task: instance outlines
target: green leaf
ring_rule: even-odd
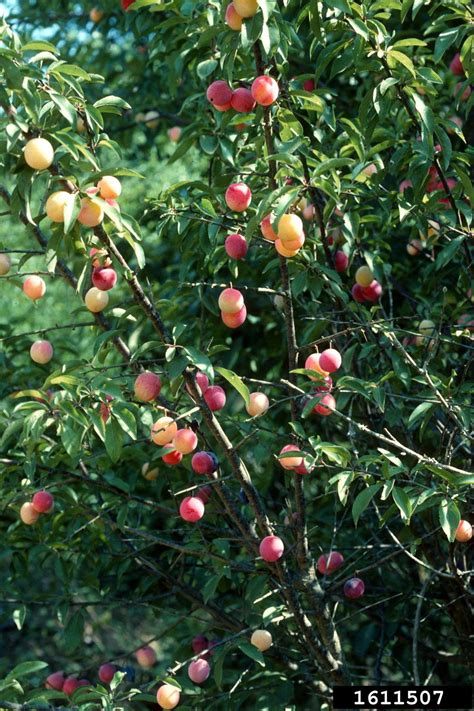
[[[197,75],[198,73],[199,78],[204,79],[208,77],[215,70],[218,65],[217,60],[213,59],[209,59],[201,62],[197,65],[196,69]]]
[[[113,416],[110,417],[105,426],[105,447],[110,458],[113,462],[117,462],[120,458],[124,439],[123,432],[120,426]]]
[[[245,654],[263,667],[265,667],[264,657],[261,651],[257,649],[254,645],[249,642],[245,640],[239,640],[237,643],[237,647]]]
[[[6,679],[17,679],[37,672],[48,667],[49,665],[42,661],[29,661],[18,664],[7,676]]]
[[[43,40],[41,41],[32,41],[25,44],[21,47],[22,52],[33,51],[47,51],[51,52],[55,54],[59,54],[58,49],[51,43]]]
[[[409,70],[411,74],[415,77],[416,75],[413,63],[409,57],[403,53],[396,50],[389,50],[387,53],[387,57],[388,63],[390,67],[394,67],[396,63],[402,64],[405,68]]]
[[[409,522],[412,512],[412,506],[409,498],[404,490],[400,487],[394,486],[392,490],[392,495],[395,502],[401,514],[402,519]]]
[[[213,381],[214,377],[214,371],[213,367],[209,358],[197,349],[193,347],[186,347],[183,349],[189,358],[189,359],[198,369],[202,371]]]
[[[455,502],[451,500],[444,499],[440,504],[438,512],[440,524],[446,536],[451,543],[455,540],[455,533],[461,519],[461,516],[458,508]]]
[[[360,517],[365,510],[366,510],[375,494],[383,487],[379,484],[375,484],[368,487],[364,490],[358,494],[353,503],[352,510],[352,515],[354,522],[355,526],[357,526]]]
[[[248,405],[250,396],[249,390],[242,380],[237,374],[232,371],[222,367],[216,367],[215,370],[221,375],[237,390],[244,400],[246,405]]]
[[[435,403],[429,402],[424,402],[420,404],[413,410],[408,419],[408,427],[410,428],[421,419],[422,419],[425,414],[429,411],[435,407]]]
[[[71,125],[75,125],[76,121],[76,109],[67,99],[60,95],[54,93],[50,93],[51,100],[55,103],[61,113]]]

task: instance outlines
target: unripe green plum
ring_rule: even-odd
[[[362,287],[367,287],[371,284],[374,279],[373,273],[368,266],[364,265],[357,269],[355,276],[355,280],[358,285]]]

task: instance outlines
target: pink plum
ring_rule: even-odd
[[[460,53],[456,53],[450,63],[449,67],[453,75],[458,76],[464,76],[464,69],[460,57]]]
[[[52,345],[48,341],[42,340],[38,340],[31,345],[30,352],[30,356],[33,361],[39,364],[47,364],[52,358],[54,353]]]
[[[343,565],[344,561],[343,555],[337,551],[333,551],[328,554],[324,554],[319,557],[317,563],[317,569],[319,573],[328,575],[336,570]]]
[[[170,684],[164,684],[158,689],[157,694],[157,701],[159,705],[163,709],[168,710],[173,709],[179,704],[180,698],[180,691],[177,687]]]
[[[46,285],[43,279],[36,275],[31,275],[26,278],[23,283],[23,291],[27,297],[34,301],[35,301],[43,297],[46,291]]]
[[[106,684],[110,684],[117,670],[117,668],[114,664],[107,663],[100,666],[98,672],[99,680]]]
[[[231,101],[231,107],[236,111],[240,113],[248,113],[252,111],[255,107],[255,102],[251,92],[249,89],[242,87],[238,87],[233,93]]]
[[[279,93],[279,88],[277,82],[271,77],[267,75],[261,75],[254,80],[251,89],[251,93],[254,100],[259,104],[263,106],[268,106],[272,104],[277,100]]]
[[[271,241],[277,241],[278,236],[273,229],[272,224],[274,219],[274,215],[272,213],[265,216],[260,223],[260,227],[263,237]]]
[[[201,498],[188,496],[183,499],[179,507],[179,513],[182,519],[189,522],[196,522],[203,517],[205,510],[205,506]]]
[[[32,505],[35,510],[39,513],[48,513],[52,511],[54,507],[54,498],[52,494],[48,492],[43,490],[35,493],[32,500]]]
[[[225,194],[225,200],[229,209],[238,212],[244,212],[249,206],[252,198],[252,194],[250,188],[245,183],[240,182],[229,185]]]
[[[58,691],[62,691],[64,684],[65,680],[65,676],[62,671],[58,671],[51,674],[46,678],[45,685],[46,689],[53,689]]]
[[[218,300],[218,306],[222,312],[232,314],[238,313],[244,306],[244,298],[241,292],[233,288],[226,288],[221,293]]]
[[[280,538],[274,535],[271,535],[264,537],[260,543],[259,548],[260,555],[265,562],[275,562],[281,558],[284,552],[284,543]]]
[[[233,92],[226,82],[222,80],[217,80],[210,84],[206,94],[208,101],[221,110],[226,110],[230,108]]]
[[[117,281],[117,274],[113,268],[107,267],[98,267],[93,270],[92,275],[92,280],[93,286],[102,291],[107,291],[113,288]]]
[[[323,351],[320,356],[319,361],[320,368],[328,373],[332,373],[339,369],[342,363],[342,359],[340,353],[336,349],[330,348]]]
[[[225,241],[225,250],[228,256],[233,259],[239,260],[244,259],[246,255],[248,250],[248,246],[245,237],[237,233],[233,233],[228,235]]]
[[[356,599],[360,597],[364,594],[365,590],[365,583],[359,578],[355,577],[348,580],[344,585],[344,595],[349,599]]]
[[[334,398],[331,394],[327,393],[320,398],[319,401],[313,410],[313,412],[320,415],[325,417],[331,415],[336,408],[336,402]]]
[[[164,449],[169,450],[169,453],[162,455],[162,459],[164,463],[171,466],[175,466],[181,462],[183,458],[183,454],[175,449],[174,445],[170,444],[165,444],[163,447]]]
[[[178,430],[173,440],[173,445],[177,451],[183,455],[188,454],[195,450],[198,442],[198,438],[193,430],[186,428],[178,429]]]
[[[210,674],[211,669],[209,663],[204,659],[200,658],[191,662],[188,667],[188,675],[192,682],[197,684],[201,684],[205,682],[208,678]]]
[[[211,475],[217,470],[218,466],[218,461],[216,456],[212,452],[200,451],[193,455],[191,462],[192,469],[196,473],[206,475]]]
[[[335,254],[334,259],[335,270],[339,273],[346,271],[349,263],[349,258],[342,250],[338,250]]]
[[[210,386],[204,394],[204,399],[208,406],[212,411],[218,411],[224,408],[226,401],[226,397],[225,392],[222,387],[218,386]]]
[[[233,329],[241,326],[245,322],[247,315],[247,309],[245,304],[239,312],[230,314],[230,313],[221,312],[221,318],[224,324],[228,327]]]
[[[455,539],[459,542],[466,542],[470,540],[473,536],[473,532],[472,525],[466,520],[461,519],[456,530]]]
[[[300,455],[301,451],[298,446],[292,444],[288,444],[281,449],[280,455],[285,454],[291,452],[296,452],[295,456],[288,456],[280,458],[279,461],[280,465],[285,469],[290,470],[302,465],[303,461],[303,456]]]
[[[156,654],[153,648],[147,645],[135,651],[135,656],[138,663],[141,667],[145,668],[149,668],[155,665],[156,661],[157,661]]]
[[[150,402],[157,398],[161,390],[161,381],[158,375],[149,371],[145,371],[137,376],[134,385],[134,394],[136,399],[142,402]]]

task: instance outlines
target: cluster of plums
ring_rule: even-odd
[[[22,522],[28,525],[34,525],[42,514],[47,514],[52,512],[54,507],[54,497],[49,491],[42,490],[35,493],[32,498],[31,502],[27,502],[23,503],[20,509],[20,518]]]
[[[223,112],[233,109],[239,113],[249,113],[255,108],[256,104],[264,106],[269,106],[277,100],[279,93],[278,83],[273,78],[268,75],[261,75],[254,80],[250,89],[243,87],[238,87],[233,91],[225,80],[217,80],[211,83],[208,88],[206,94],[208,100],[218,112]]]

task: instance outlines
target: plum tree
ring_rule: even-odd
[[[469,1],[363,3],[363,11],[351,0],[300,3],[239,0],[222,3],[109,2],[79,10],[71,1],[15,0],[2,16],[0,121],[2,140],[0,293],[4,308],[1,461],[4,602],[2,637],[8,652],[0,661],[0,706],[63,707],[59,693],[65,682],[75,708],[144,708],[156,694],[161,707],[294,708],[330,707],[335,684],[409,684],[427,678],[440,685],[463,683],[473,654],[474,625],[469,604],[469,521],[472,438],[472,183],[471,174],[473,61]],[[34,364],[27,351],[37,338],[49,338],[57,355],[46,367]],[[97,684],[85,689],[81,670],[94,670]],[[439,651],[444,639],[457,662],[449,665]],[[150,639],[156,640],[156,653],[133,655]],[[278,625],[278,643],[261,658],[271,641],[270,624]],[[367,604],[355,603],[365,584],[372,595]],[[61,505],[48,518],[50,491]],[[23,294],[37,302],[34,309],[17,289],[32,276]]]

